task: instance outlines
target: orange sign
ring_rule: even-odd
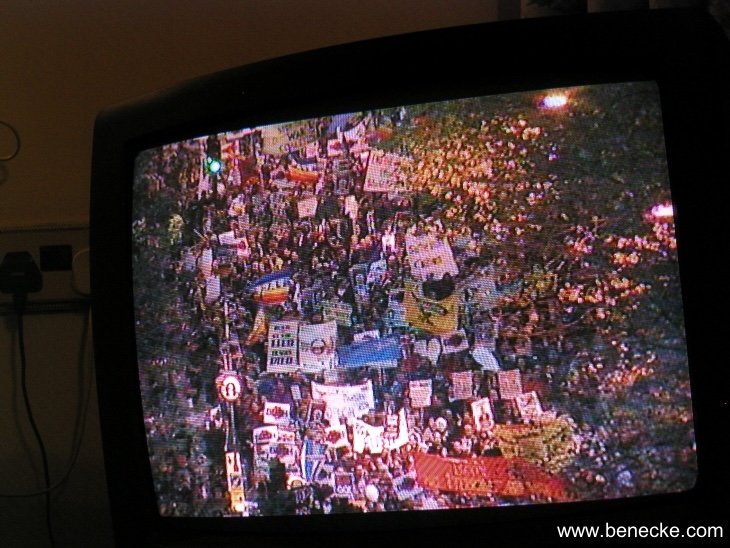
[[[481,457],[469,459],[448,458],[418,452],[415,456],[415,465],[418,482],[421,486],[427,489],[476,495],[493,495],[509,497],[527,497],[533,494],[556,501],[564,501],[569,500],[564,483],[561,479],[546,472],[534,465],[521,459],[509,459],[502,457]]]

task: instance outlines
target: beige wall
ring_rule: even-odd
[[[47,225],[82,227],[88,223],[89,178],[93,124],[97,112],[102,108],[206,73],[288,53],[378,36],[492,20],[519,15],[521,0],[61,0],[0,0],[0,119],[15,126],[23,139],[20,155],[0,168],[0,260],[7,251],[26,250],[37,252],[37,246],[69,236],[75,252],[84,249],[87,233],[75,229],[55,235],[53,230],[8,232],[5,228]],[[80,312],[30,316],[26,319],[30,393],[49,454],[53,479],[61,477],[69,457],[80,398],[79,371],[89,374],[89,357],[80,359],[84,317]],[[87,425],[79,459],[68,484],[53,495],[53,518],[58,546],[106,546],[111,544],[111,527],[104,476],[95,394],[93,390]],[[21,404],[15,322],[8,315],[0,315],[0,493],[37,491],[42,478],[40,459]],[[0,546],[46,546],[42,498],[17,499],[0,498]],[[70,295],[67,278],[57,276],[55,288],[60,296]],[[605,3],[590,1],[588,7],[598,11]],[[686,4],[692,1],[660,2],[652,0],[651,4]],[[532,6],[533,16],[548,14]]]
[[[83,226],[88,223],[90,161],[93,124],[97,112],[104,107],[206,73],[288,53],[382,35],[494,20],[497,15],[497,3],[483,0],[341,0],[335,1],[247,0],[1,0],[0,5],[0,119],[15,126],[23,139],[18,157],[4,164],[6,179],[0,183],[0,260],[7,251],[26,250],[37,252],[37,247],[55,238],[49,231],[7,232],[6,228],[45,225]],[[54,480],[62,475],[70,454],[79,401],[79,367],[89,373],[89,359],[79,362],[84,317],[79,313],[27,316],[28,382],[37,422],[46,442]],[[67,485],[53,495],[53,520],[58,546],[110,546],[111,531],[95,397],[93,391],[80,458]],[[26,492],[40,489],[42,478],[39,454],[23,410],[19,386],[19,359],[13,318],[0,315],[0,492]],[[42,498],[18,499],[0,498],[0,546],[46,546]],[[84,247],[83,233],[68,233],[76,252]]]

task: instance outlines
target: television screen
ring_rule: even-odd
[[[244,517],[457,509],[589,501],[685,491],[695,486],[697,466],[682,297],[659,90],[654,81],[624,81],[389,106],[241,127],[145,148],[134,159],[131,225],[135,330],[142,412],[157,509],[165,517]]]

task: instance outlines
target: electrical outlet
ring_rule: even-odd
[[[0,227],[0,261],[8,252],[27,251],[42,271],[43,287],[40,292],[28,294],[28,305],[41,309],[45,306],[57,309],[81,303],[89,292],[88,250],[89,234],[87,227],[79,225],[4,228]],[[0,309],[7,310],[12,303],[12,295],[0,293]]]

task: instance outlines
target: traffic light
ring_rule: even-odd
[[[216,135],[211,135],[207,137],[206,148],[206,155],[205,166],[208,172],[212,174],[218,174],[221,170],[223,166],[220,141]]]

